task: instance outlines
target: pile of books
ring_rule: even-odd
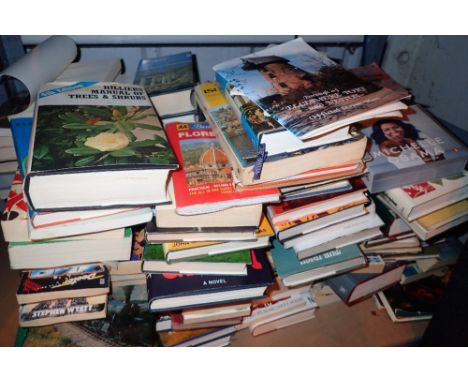
[[[140,64],[138,80],[144,86],[104,82],[48,83],[41,90],[29,125],[10,119],[19,165],[1,222],[12,268],[23,270],[18,296],[22,327],[78,320],[90,331],[111,334],[116,344],[156,344],[149,333],[156,334],[162,346],[228,346],[236,331],[246,329],[254,336],[313,319],[317,308],[340,300],[351,305],[380,292],[439,276],[455,263],[462,245],[446,231],[468,220],[468,175],[465,170],[468,151],[419,105],[410,105],[410,94],[374,65],[349,72],[310,47],[301,38],[214,66],[217,81],[194,85],[193,79],[176,77],[194,62],[191,53]],[[165,106],[165,97],[155,98],[166,81],[162,73],[168,71],[181,92]],[[185,111],[169,109],[193,87],[194,101]],[[207,122],[192,121],[197,106],[203,112]],[[390,297],[379,294],[382,308],[389,306]],[[138,321],[144,338],[131,330]],[[156,113],[166,116],[163,127]],[[131,322],[124,331],[122,322]]]

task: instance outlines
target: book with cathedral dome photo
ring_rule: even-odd
[[[270,203],[279,201],[280,192],[276,189],[267,189],[251,191],[236,191],[234,186],[232,168],[228,158],[222,149],[215,134],[208,123],[179,123],[175,122],[167,125],[165,129],[181,167],[173,173],[174,193],[176,212],[182,215],[190,215],[206,213],[224,210],[231,207],[253,205],[264,203]]]

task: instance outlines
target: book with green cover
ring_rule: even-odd
[[[151,205],[167,201],[165,194],[165,185],[169,170],[177,168],[178,164],[169,144],[156,112],[142,86],[107,82],[77,82],[73,83],[50,83],[43,86],[37,100],[34,115],[29,157],[26,172],[25,193],[31,206],[37,210],[51,210],[89,208],[101,208],[128,205]]]
[[[157,273],[178,273],[201,274],[246,274],[247,270],[246,265],[251,263],[251,257],[250,250],[243,250],[224,253],[209,256],[209,255],[194,259],[188,259],[185,261],[167,264],[165,252],[162,244],[147,244],[143,256],[143,271]]]
[[[272,256],[275,267],[278,274],[286,286],[293,286],[327,277],[362,267],[366,265],[366,259],[357,245],[351,245],[318,254],[302,260],[298,259],[296,254],[292,248],[286,250],[278,240],[273,240]]]

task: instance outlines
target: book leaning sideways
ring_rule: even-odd
[[[106,82],[77,82],[73,83],[49,83],[44,85],[38,95],[34,117],[24,189],[29,203],[34,210],[61,210],[153,205],[166,202],[166,183],[170,170],[176,169],[178,165],[155,110],[144,88],[140,86]]]

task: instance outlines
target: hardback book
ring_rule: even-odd
[[[408,221],[412,221],[420,217],[462,200],[468,198],[468,172],[464,171],[461,174],[450,177],[446,177],[395,188],[388,190],[384,192],[388,200],[394,203],[394,207],[399,210],[401,215]]]
[[[137,68],[134,83],[143,86],[150,96],[152,102],[162,119],[194,112],[196,108],[192,105],[190,97],[191,91],[198,79],[195,62],[195,57],[190,51],[159,57],[141,59]]]
[[[2,217],[2,225],[5,241],[12,242],[22,242],[54,239],[88,234],[122,228],[150,221],[154,215],[150,207],[141,207],[118,209],[88,210],[82,210],[47,212],[38,212],[31,210],[24,199],[22,188],[22,177],[18,171],[13,180]]]
[[[316,147],[311,147],[293,155],[276,156],[269,158],[259,157],[257,150],[247,136],[236,115],[216,83],[206,82],[194,87],[195,100],[210,124],[218,139],[223,150],[229,158],[238,182],[244,186],[274,181],[314,170],[359,163],[364,155],[368,139],[356,130],[350,130],[351,138],[344,141]]]
[[[401,276],[406,265],[397,263],[393,265],[389,265],[381,274],[372,273],[368,274],[364,273],[346,273],[329,278],[326,282],[341,299],[344,302],[348,305],[352,305],[380,291],[400,282]]]
[[[444,177],[456,176],[463,171],[468,157],[468,150],[463,143],[453,136],[420,105],[412,105],[404,114],[403,118],[377,119],[361,123],[361,132],[369,137],[371,143],[369,153],[372,159],[367,162],[368,172],[363,178],[371,193],[378,193],[386,190],[417,183],[425,182]]]
[[[286,287],[290,287],[325,278],[365,266],[367,262],[366,258],[362,253],[357,245],[351,245],[318,254],[302,260],[298,259],[293,249],[286,249],[278,240],[273,241],[272,257],[276,271]]]
[[[449,280],[452,272],[449,270],[441,277],[432,275],[405,285],[397,284],[385,290],[378,293],[380,299],[393,322],[405,322],[419,320],[431,319],[433,314],[437,308],[437,305],[441,300],[444,295]]]
[[[131,229],[120,229],[94,234],[84,235],[71,239],[41,241],[35,242],[10,242],[8,248],[9,261],[11,269],[38,269],[67,266],[75,264],[127,260],[130,258],[132,238]]]
[[[235,326],[227,326],[222,327],[206,328],[198,329],[162,332],[159,336],[163,346],[168,347],[195,347],[213,344],[214,346],[214,341],[228,338],[237,330]],[[222,342],[216,346],[225,346],[225,342]]]
[[[253,205],[233,207],[219,211],[194,215],[179,215],[176,210],[174,203],[158,205],[154,211],[155,219],[158,227],[164,228],[179,227],[192,227],[208,228],[221,227],[249,227],[258,226],[262,216],[263,210],[263,203]],[[174,200],[173,183],[170,180],[168,188],[171,200]]]
[[[247,325],[252,336],[255,336],[269,332],[279,328],[289,326],[293,324],[305,320],[298,320],[292,319],[295,315],[305,312],[305,311],[314,312],[317,305],[308,291],[304,293],[281,300],[266,304],[258,304],[252,308],[252,312],[251,315],[243,319],[243,326]],[[284,319],[288,317],[290,318],[289,322]],[[282,320],[279,323],[276,321]]]
[[[283,201],[281,203],[268,205],[266,211],[269,218],[272,224],[277,225],[298,219],[305,218],[309,220],[332,213],[341,209],[370,202],[365,193],[366,187],[359,177],[352,179],[352,190],[337,191],[298,199]]]
[[[148,274],[147,283],[150,309],[155,312],[175,310],[191,307],[209,305],[214,305],[222,303],[247,300],[263,296],[267,286],[273,283],[273,276],[264,250],[251,250],[252,264],[248,266],[246,276],[185,275],[163,274]]]
[[[291,200],[304,198],[314,196],[322,195],[339,192],[350,191],[353,187],[350,181],[347,178],[346,180],[332,181],[327,182],[317,185],[313,183],[307,183],[300,185],[281,187],[280,189],[282,196],[282,200]]]
[[[399,100],[407,97],[408,93],[404,91],[398,92],[371,83],[361,79],[315,50],[300,37],[288,42],[218,64],[213,68],[218,82],[223,89],[228,84],[232,85],[231,93],[241,94],[254,102],[279,123],[303,140],[316,137],[376,114],[396,110],[403,106],[397,105]]]
[[[19,326],[24,327],[40,326],[66,322],[88,320],[97,319],[106,317],[107,294],[103,295],[86,297],[76,297],[50,300],[28,304],[20,305],[19,310]]]
[[[169,171],[177,168],[178,164],[154,109],[144,89],[136,85],[100,82],[79,82],[75,83],[49,83],[42,87],[37,99],[30,145],[30,151],[24,188],[28,203],[35,211],[104,208],[131,206],[149,206],[167,201],[166,186]]]
[[[174,314],[172,315],[171,328],[168,330],[178,331],[183,330],[187,330],[203,328],[223,327],[228,326],[237,326],[242,322],[242,318],[225,319],[207,322],[193,323],[190,324],[179,321],[178,320],[179,315]]]
[[[468,200],[466,199],[447,206],[416,219],[412,221],[405,220],[399,212],[394,206],[392,202],[386,198],[385,194],[382,193],[377,195],[377,198],[390,209],[391,209],[402,218],[405,222],[418,236],[422,240],[428,240],[452,228],[462,224],[468,220]]]
[[[248,249],[264,248],[270,246],[270,238],[274,233],[267,219],[264,215],[261,220],[260,224],[256,233],[256,239],[252,240],[244,240],[220,242],[213,241],[197,242],[170,242],[162,244],[167,262],[185,261],[188,259],[195,259],[207,256],[211,256],[228,252],[243,250]]]
[[[21,279],[16,293],[18,304],[28,304],[43,301],[65,298],[80,297],[85,297],[97,295],[108,294],[110,290],[110,285],[108,271],[102,264],[85,264],[68,267],[53,268],[33,270],[21,272]]]
[[[154,219],[148,223],[146,229],[146,238],[147,242],[155,244],[169,242],[189,242],[220,241],[255,240],[257,228],[257,226],[247,227],[170,227],[166,228],[157,226],[155,219]]]
[[[377,255],[365,255],[367,262],[365,266],[361,268],[356,269],[351,272],[355,273],[381,273],[384,271],[386,263],[382,257],[383,256]]]
[[[205,308],[192,308],[183,310],[180,315],[183,322],[188,324],[192,324],[204,322],[208,322],[227,319],[244,317],[250,315],[251,311],[251,303],[232,303],[230,304],[226,304]]]
[[[368,254],[381,254],[381,255],[397,253],[420,253],[422,249],[420,240],[414,235],[413,236],[399,239],[380,238],[369,240],[360,244],[360,247],[363,253]]]
[[[312,232],[283,241],[284,248],[293,248],[297,253],[309,249],[316,249],[321,245],[332,244],[334,240],[361,232],[370,229],[377,228],[383,225],[383,223],[374,210],[372,204],[368,206],[368,213],[364,215],[353,218]]]
[[[279,201],[279,192],[276,188],[241,192],[235,190],[232,173],[232,168],[228,158],[222,149],[216,136],[208,123],[185,124],[173,123],[166,126],[167,133],[181,167],[172,174],[175,207],[178,214],[185,215],[190,215],[214,212],[236,206],[241,206],[275,202]]]
[[[250,250],[244,250],[209,256],[205,256],[194,260],[167,263],[165,257],[163,246],[160,244],[146,244],[143,260],[143,271],[150,273],[164,273],[187,274],[203,274],[226,275],[247,275],[247,264],[251,264]]]
[[[390,208],[377,197],[371,197],[375,205],[377,214],[383,220],[385,224],[382,228],[382,232],[384,236],[390,239],[393,238],[405,237],[409,234],[414,234],[410,226]]]

